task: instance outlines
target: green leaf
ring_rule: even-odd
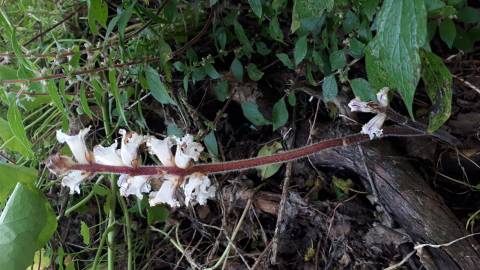
[[[350,81],[350,84],[355,96],[359,98],[363,101],[377,101],[375,93],[371,87],[370,86],[369,82],[362,78],[357,78]]]
[[[245,33],[244,29],[240,23],[236,20],[235,19],[233,23],[234,29],[234,31],[237,38],[243,46],[243,49],[246,55],[249,56],[250,56],[253,51],[252,44],[251,46],[250,40]]]
[[[261,0],[248,0],[250,6],[256,16],[260,18],[262,15],[262,5]]]
[[[292,107],[296,105],[296,96],[294,91],[290,91],[292,92],[288,93],[288,102]]]
[[[380,1],[381,0],[362,0],[358,2],[361,4],[361,8],[360,11],[371,21],[376,12],[376,9]]]
[[[63,103],[60,95],[59,95],[57,87],[54,80],[49,80],[47,85],[47,89],[50,97],[55,106],[58,110],[62,112],[63,117],[68,118],[68,116],[67,112]]]
[[[330,75],[326,77],[325,77],[322,85],[323,97],[325,102],[329,102],[333,100],[337,96],[338,92],[338,89],[336,79],[334,75]]]
[[[279,23],[278,20],[277,16],[273,16],[275,17],[272,17],[269,25],[268,32],[271,38],[278,41],[283,41],[284,35]]]
[[[271,122],[264,118],[264,117],[260,112],[256,103],[249,101],[247,101],[240,104],[244,115],[250,122],[257,126],[268,125],[272,124],[271,123]]]
[[[413,111],[412,107],[414,94],[420,77],[421,62],[418,49],[425,44],[427,35],[427,14],[423,0],[385,0],[376,21],[377,29],[377,35],[368,45],[365,58],[368,79],[374,89],[378,90],[386,86],[399,92],[412,118],[413,118]]]
[[[119,90],[117,83],[116,73],[115,69],[111,69],[108,74],[109,80],[110,89],[116,103],[116,107],[122,119],[128,127],[128,122],[125,113]]]
[[[159,102],[163,104],[171,104],[176,105],[175,101],[171,98],[166,87],[162,81],[161,80],[159,75],[156,70],[149,66],[146,67],[145,74],[146,78],[148,87],[153,97]]]
[[[275,103],[273,107],[272,114],[272,123],[273,129],[274,131],[286,124],[288,120],[289,116],[284,97],[283,97]]]
[[[308,49],[307,36],[303,36],[299,38],[298,39],[295,44],[294,51],[294,57],[295,65],[297,65],[305,58]]]
[[[243,81],[243,66],[241,62],[236,58],[232,61],[230,68],[230,70],[231,72],[238,81]]]
[[[9,164],[0,163],[0,206],[5,201],[10,193],[14,188],[17,183],[24,183],[22,184],[33,186],[37,178],[37,170],[30,168]]]
[[[433,53],[421,49],[422,69],[422,79],[425,85],[427,94],[432,103],[432,107],[430,111],[429,120],[428,131],[433,132],[442,126],[447,121],[451,114],[452,92],[452,76],[450,72],[443,62],[442,59]]]
[[[259,54],[263,56],[265,56],[271,53],[271,49],[267,47],[267,45],[263,42],[260,41],[255,43],[256,49]]]
[[[150,225],[152,225],[158,222],[162,222],[166,220],[169,214],[169,212],[167,208],[163,206],[157,206],[159,205],[156,206],[147,208],[147,223]]]
[[[32,144],[28,138],[26,132],[23,122],[21,114],[16,104],[15,100],[12,100],[8,109],[7,115],[7,119],[12,133],[17,140],[24,149],[24,153],[27,153],[26,157],[30,159],[35,158],[34,153],[32,149]]]
[[[358,59],[363,57],[365,48],[365,44],[355,38],[353,38],[350,40],[348,53],[355,58]]]
[[[83,112],[87,115],[91,117],[93,116],[93,112],[90,108],[88,104],[88,101],[86,95],[85,84],[82,84],[80,88],[80,103],[82,107]]]
[[[219,154],[218,144],[216,138],[215,133],[212,129],[205,137],[204,140],[203,140],[208,151],[212,156],[217,157]]]
[[[304,0],[294,0],[293,8],[292,13],[292,17],[291,32],[294,33],[301,26],[302,22],[315,18],[319,17],[323,15],[325,10],[329,11],[333,8],[334,0],[322,0],[318,1]]]
[[[456,29],[455,25],[451,19],[447,18],[442,21],[442,22],[439,26],[439,30],[440,38],[446,43],[449,48],[452,48],[456,35]]]
[[[466,6],[459,11],[458,15],[458,19],[463,22],[468,23],[472,23],[472,24],[480,22],[480,9],[478,9],[468,6]]]
[[[97,34],[98,34],[98,30],[96,25],[97,21],[102,27],[107,28],[108,10],[108,6],[106,2],[107,1],[99,0],[89,0],[88,2],[87,0],[88,8],[88,16],[87,18],[89,27],[92,33]]]
[[[254,81],[258,81],[259,80],[263,77],[264,73],[260,70],[258,68],[254,63],[249,63],[247,67],[247,72],[250,79]]]
[[[88,225],[83,221],[81,221],[80,233],[82,237],[83,243],[86,245],[90,245],[91,241],[90,235],[90,231]]]
[[[282,146],[280,142],[273,142],[275,143],[265,145],[260,149],[258,155],[256,156],[269,156],[276,153],[284,148]],[[272,164],[274,165],[270,165],[259,167],[258,169],[262,178],[262,179],[266,179],[272,176],[280,169],[281,165],[282,164]]]
[[[119,17],[118,22],[117,24],[120,37],[123,41],[126,26],[131,17],[133,12],[133,8],[136,3],[136,1],[134,1],[127,9],[123,10],[119,13]]]
[[[228,81],[224,80],[220,81],[214,86],[213,91],[215,96],[220,102],[224,102],[228,97],[229,96],[228,87]]]
[[[5,119],[1,118],[0,119],[0,137],[2,141],[2,144],[8,149],[19,153],[24,156],[27,156],[31,154],[28,151],[18,139],[16,138],[11,130],[9,123]]]
[[[287,54],[283,53],[279,53],[275,55],[277,56],[277,58],[288,68],[293,70],[294,69],[294,65],[292,61],[290,59]]]
[[[204,67],[206,74],[212,79],[218,79],[222,77],[223,76],[219,73],[217,71],[213,65],[209,63],[207,63]]]
[[[331,69],[333,70],[342,69],[346,64],[346,58],[344,53],[342,50],[339,50],[332,52],[329,57],[329,60],[331,65]]]
[[[17,184],[4,209],[0,217],[0,233],[2,240],[0,243],[0,263],[3,269],[22,270],[26,269],[33,262],[35,251],[44,246],[53,234],[57,225],[54,213],[48,202],[42,194],[36,190],[25,186],[19,183]]]
[[[175,123],[171,123],[167,125],[167,135],[170,136],[183,137],[184,133],[182,129],[178,127]]]

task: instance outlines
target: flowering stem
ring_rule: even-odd
[[[158,166],[140,166],[136,167],[103,165],[95,163],[89,164],[76,164],[72,166],[71,170],[79,170],[94,173],[103,173],[126,174],[133,176],[144,175],[156,175],[169,174],[181,176],[185,176],[195,172],[202,173],[206,175],[223,173],[231,171],[239,171],[273,164],[282,163],[309,156],[326,149],[335,147],[352,145],[358,143],[365,142],[370,140],[367,135],[357,133],[357,134],[350,135],[338,138],[323,140],[314,144],[278,153],[272,155],[239,160],[234,161],[195,165],[185,169],[176,167]],[[401,128],[384,128],[383,137],[427,136],[428,134],[418,132],[413,130]]]

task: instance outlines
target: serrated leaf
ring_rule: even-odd
[[[90,233],[88,225],[83,221],[81,221],[80,234],[82,237],[83,243],[86,245],[90,245],[91,241],[90,237]]]
[[[449,48],[452,48],[456,35],[456,27],[452,20],[448,18],[445,18],[439,26],[439,30],[440,38],[446,43]]]
[[[212,156],[216,157],[219,155],[218,144],[216,139],[215,132],[212,130],[206,135],[203,141],[208,151]]]
[[[422,69],[422,79],[425,85],[427,94],[432,103],[432,107],[430,111],[429,120],[428,131],[433,132],[442,126],[447,121],[451,114],[452,92],[452,76],[450,72],[443,62],[442,59],[433,53],[421,49]]]
[[[346,64],[346,58],[344,53],[342,50],[339,50],[332,52],[329,57],[330,64],[331,66],[331,70],[333,70],[342,69]]]
[[[271,123],[271,122],[264,118],[264,117],[260,112],[256,103],[249,101],[247,101],[240,104],[244,115],[250,122],[257,126],[268,125],[272,124]]]
[[[238,81],[243,81],[243,66],[241,62],[236,58],[232,61],[230,68],[230,70],[231,72]]]
[[[350,84],[355,96],[359,98],[363,101],[377,101],[375,93],[371,87],[369,83],[369,82],[362,78],[357,78],[350,81]]]
[[[250,6],[256,16],[260,18],[262,15],[262,5],[261,0],[248,0]]]
[[[21,114],[16,104],[15,100],[11,100],[7,113],[7,119],[12,133],[17,140],[24,149],[23,152],[27,154],[25,157],[30,159],[34,157],[34,153],[32,149],[32,144],[28,138],[26,132]]]
[[[294,57],[295,65],[297,65],[301,62],[302,62],[306,55],[308,50],[307,36],[303,36],[299,38],[298,38],[295,44],[294,51]]]
[[[275,103],[273,107],[272,114],[272,126],[274,131],[280,127],[281,127],[287,123],[289,116],[284,97],[283,97]]]
[[[0,243],[0,263],[3,269],[21,270],[25,269],[33,262],[35,251],[43,247],[50,238],[55,230],[57,225],[55,216],[48,202],[40,192],[31,188],[18,183],[10,197],[0,217],[0,233],[2,240]]]
[[[223,102],[227,99],[229,95],[228,88],[228,81],[224,80],[221,81],[220,81],[213,87],[213,91],[215,96],[219,101]]]
[[[284,148],[282,146],[280,142],[273,142],[275,143],[264,145],[259,151],[259,152],[257,156],[269,156],[276,153]],[[272,164],[274,165],[263,166],[258,168],[258,169],[263,180],[268,178],[272,176],[280,169],[281,165],[282,164]]]
[[[254,81],[258,81],[259,80],[263,77],[264,73],[260,70],[258,68],[254,63],[249,63],[247,67],[247,72],[250,79]]]
[[[171,98],[165,85],[161,80],[159,75],[157,71],[151,67],[149,66],[145,69],[145,74],[147,82],[148,87],[153,97],[159,102],[163,104],[171,104],[176,105],[175,101]]]
[[[279,53],[275,55],[277,56],[277,57],[287,68],[291,69],[294,69],[294,65],[292,61],[290,59],[287,54],[283,53]]]
[[[427,15],[425,5],[423,0],[385,0],[376,21],[377,29],[377,34],[374,39],[370,42],[367,49],[365,58],[368,77],[370,83],[375,90],[385,87],[398,91],[404,102],[412,118],[413,118],[413,111],[412,107],[414,94],[420,77],[421,63],[418,50],[425,44],[427,35]]]
[[[330,75],[326,77],[325,77],[322,85],[323,97],[325,102],[329,102],[334,100],[338,93],[338,88],[335,76],[334,75]]]

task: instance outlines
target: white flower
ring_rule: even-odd
[[[138,134],[134,132],[127,133],[125,129],[120,129],[119,132],[122,136],[121,147],[121,157],[124,164],[128,166],[136,166],[138,162],[138,149],[140,145],[144,142],[144,136]]]
[[[90,176],[90,173],[85,172],[77,170],[72,170],[74,171],[71,171],[63,177],[61,184],[63,186],[65,186],[69,188],[69,192],[71,195],[75,193],[81,194],[80,193],[80,185],[84,180]]]
[[[150,192],[150,198],[149,202],[150,206],[153,206],[164,203],[169,205],[172,207],[179,207],[180,205],[179,201],[175,197],[175,192],[177,188],[178,182],[178,176],[172,175],[163,175],[164,180],[160,188],[157,192]]]
[[[175,163],[177,167],[182,168],[187,168],[190,164],[191,160],[198,161],[200,154],[203,150],[203,146],[199,143],[193,141],[193,135],[187,134],[182,138],[177,140],[177,147],[175,157]]]
[[[376,137],[380,137],[383,135],[383,131],[382,127],[387,117],[385,113],[380,112],[362,127],[361,133],[368,135],[370,139],[374,139]],[[377,111],[371,108],[367,102],[360,101],[358,98],[354,98],[354,99],[350,101],[348,105],[352,112],[358,111],[361,112],[375,113]],[[389,87],[384,87],[376,94],[378,105],[382,108],[386,108],[389,104],[388,95]]]
[[[100,145],[95,146],[93,150],[93,154],[95,158],[95,162],[99,164],[105,165],[118,166],[124,166],[123,160],[122,159],[120,155],[120,151],[117,147],[117,143],[116,140],[113,144],[107,147],[104,147]]]
[[[185,197],[185,203],[188,207],[191,201],[193,204],[196,200],[200,205],[206,205],[207,199],[215,197],[216,187],[212,185],[210,180],[207,176],[200,173],[195,173],[186,177],[186,181],[182,185],[184,191]]]
[[[60,130],[57,130],[56,135],[57,140],[61,143],[67,143],[73,155],[78,163],[82,164],[86,164],[90,163],[91,159],[91,155],[86,146],[85,139],[86,134],[90,131],[90,127],[83,129],[76,135],[71,136],[64,133]]]
[[[146,144],[149,150],[149,152],[157,156],[157,157],[164,166],[175,166],[174,156],[173,155],[171,151],[172,145],[173,147],[176,143],[176,139],[173,137],[168,137],[163,140],[158,139],[152,136],[151,136],[147,139]]]
[[[143,199],[143,193],[148,193],[151,189],[151,187],[147,176],[129,176],[124,174],[120,176],[117,182],[119,189],[121,195],[127,197],[131,195],[135,195],[139,199]]]

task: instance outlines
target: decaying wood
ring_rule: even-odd
[[[369,190],[372,182],[376,191],[378,202],[392,215],[394,219],[411,237],[415,242],[424,243],[443,244],[466,235],[464,227],[458,220],[442,200],[430,187],[425,179],[417,170],[412,162],[397,154],[388,140],[362,144],[363,158],[358,146],[348,146],[325,150],[310,158],[315,166],[329,166],[346,168],[360,175],[365,187]],[[459,242],[454,245],[440,249],[428,249],[437,269],[478,269],[480,265],[480,255],[478,242],[470,238]],[[342,136],[341,132],[334,132],[337,128],[327,127],[315,133],[322,134],[322,138]],[[303,132],[298,132],[297,142],[301,145],[307,137]],[[365,164],[369,171],[365,171]],[[345,130],[344,134],[351,133]]]

